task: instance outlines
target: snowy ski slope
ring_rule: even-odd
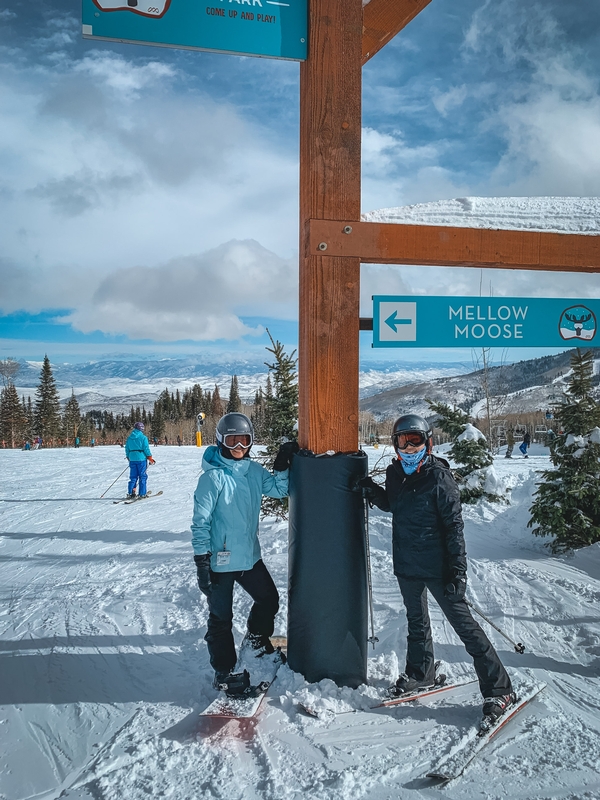
[[[527,645],[522,657],[493,631],[489,633],[514,677],[547,681],[547,690],[507,728],[457,782],[439,791],[421,778],[434,761],[453,746],[479,716],[480,699],[471,686],[429,701],[374,711],[375,697],[403,668],[405,624],[400,595],[391,571],[390,516],[373,510],[370,523],[374,580],[376,627],[380,641],[369,660],[370,687],[340,689],[328,680],[312,686],[286,667],[281,671],[258,723],[201,728],[197,712],[215,698],[204,641],[206,603],[197,590],[189,540],[192,497],[201,463],[197,448],[158,447],[156,465],[150,469],[149,488],[164,491],[164,496],[128,506],[112,504],[125,490],[125,475],[102,501],[99,496],[126,465],[118,447],[30,452],[0,450],[0,676],[0,799],[5,800],[139,800],[157,797],[221,800],[327,800],[413,798],[600,798],[600,546],[590,547],[570,559],[551,557],[525,527],[537,469],[547,466],[547,454],[535,445],[528,460],[497,458],[496,471],[512,488],[511,506],[483,504],[465,509],[471,599],[516,639]],[[269,519],[260,523],[263,554],[283,597],[276,633],[285,635],[287,554],[286,524]],[[474,676],[466,653],[432,602],[434,633],[445,671],[458,679]],[[240,590],[235,601],[237,642],[241,641],[248,599]],[[320,711],[318,720],[301,713],[299,702]],[[373,464],[382,454],[381,449],[368,451]]]

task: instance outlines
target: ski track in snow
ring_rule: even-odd
[[[286,667],[281,670],[259,719],[243,723],[200,722],[197,713],[215,697],[204,640],[206,605],[196,586],[189,534],[193,493],[201,465],[197,448],[157,447],[157,465],[149,469],[149,488],[164,491],[163,497],[126,506],[111,503],[126,492],[126,475],[101,500],[99,496],[124,467],[123,451],[118,447],[30,452],[0,451],[1,486],[0,493],[0,665],[0,800],[111,800],[155,797],[266,800],[389,798],[600,798],[600,544],[568,557],[553,557],[525,526],[537,472],[549,463],[543,448],[533,446],[529,460],[496,458],[495,469],[512,489],[511,505],[482,503],[464,509],[469,560],[469,597],[527,651],[521,657],[493,630],[488,633],[515,679],[547,681],[547,689],[491,744],[460,780],[440,791],[421,778],[433,762],[459,742],[479,716],[480,701],[475,684],[427,701],[373,711],[379,693],[403,668],[406,627],[399,590],[392,573],[390,516],[373,509],[370,520],[376,630],[380,642],[369,654],[369,685],[353,690],[325,681],[310,685]],[[282,595],[275,634],[286,635],[287,525],[269,518],[261,522],[262,553]],[[468,679],[474,676],[468,656],[432,600],[430,607],[438,655],[450,677]],[[240,589],[235,595],[235,640],[242,638],[250,600]],[[317,720],[302,713],[299,702],[320,712]],[[373,465],[383,451],[371,449],[369,455]]]

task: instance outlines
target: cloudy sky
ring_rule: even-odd
[[[53,360],[125,355],[179,355],[219,349],[242,356],[262,351],[266,327],[287,344],[297,340],[298,63],[82,40],[78,0],[0,0],[0,356],[39,358],[47,351]],[[596,0],[432,0],[431,4],[364,68],[363,211],[464,196],[600,196],[600,3]],[[451,293],[459,275],[453,270],[363,267],[363,314],[369,316],[372,293]],[[571,296],[597,294],[600,284],[595,276],[569,276]],[[488,276],[496,294],[514,295],[514,274],[497,271]],[[533,274],[519,280],[519,295],[538,294],[543,276]],[[474,270],[459,276],[464,293],[479,294],[480,275]],[[565,283],[547,275],[548,296],[560,294]],[[368,334],[363,334],[365,355],[371,357]]]

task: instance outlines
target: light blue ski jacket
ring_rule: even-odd
[[[151,456],[148,439],[143,432],[135,428],[128,437],[125,446],[125,456],[131,461],[142,461]]]
[[[288,470],[272,474],[260,464],[247,458],[237,461],[224,458],[215,445],[206,449],[202,462],[203,472],[200,476],[194,496],[194,510],[191,528],[193,549],[195,556],[211,552],[211,569],[216,572],[249,571],[261,557],[258,533],[261,500],[263,495],[276,498],[286,497],[288,493]],[[221,551],[230,551],[230,564],[217,566],[217,554]]]

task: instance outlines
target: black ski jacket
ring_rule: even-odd
[[[418,473],[406,475],[398,458],[387,467],[385,487],[380,486],[372,502],[384,511],[391,511],[393,515],[393,562],[395,575],[407,579],[433,579],[447,582],[460,574],[466,574],[467,566],[459,490],[447,463],[444,459],[429,455]]]

